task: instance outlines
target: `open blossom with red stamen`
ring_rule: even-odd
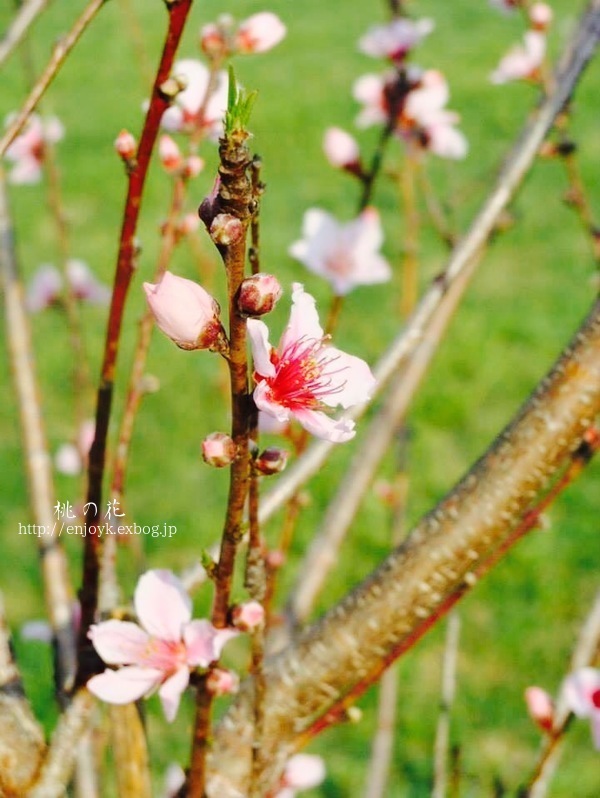
[[[47,145],[60,141],[64,136],[64,128],[61,122],[55,117],[42,120],[37,114],[32,114],[22,132],[15,138],[6,151],[6,158],[14,164],[9,174],[9,182],[16,184],[33,184],[39,182],[42,176],[42,166],[45,157]],[[13,119],[10,114],[6,121],[7,126]]]
[[[124,666],[116,670],[108,669],[88,680],[87,687],[95,696],[109,703],[126,704],[148,695],[157,689],[166,719],[171,721],[175,718],[181,697],[189,682],[190,670],[197,667],[205,668],[220,656],[221,650],[227,641],[238,634],[234,629],[215,629],[208,620],[191,620],[191,600],[174,574],[166,570],[153,570],[145,573],[139,580],[134,597],[134,605],[140,624],[113,619],[92,626],[88,634],[98,654],[107,664]]]
[[[338,406],[348,408],[369,399],[375,384],[375,380],[368,366],[363,360],[345,353],[330,345],[319,322],[314,298],[305,292],[302,285],[294,283],[292,296],[293,304],[289,321],[277,349],[270,347],[268,327],[261,321],[249,318],[247,325],[253,352],[257,386],[254,392],[254,400],[258,408],[282,422],[295,418],[311,434],[336,443],[345,442],[355,436],[354,423],[349,420],[334,420],[324,410]]]

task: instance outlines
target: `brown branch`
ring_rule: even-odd
[[[22,108],[8,127],[4,135],[0,140],[0,158],[4,155],[9,146],[19,133],[63,64],[85,30],[92,21],[106,0],[91,0],[71,29],[55,46],[50,59],[44,71],[31,91]]]
[[[10,25],[3,36],[0,42],[0,68],[7,61],[11,54],[23,39],[31,25],[46,7],[51,0],[25,0],[20,6]]]
[[[290,752],[303,739],[328,725],[328,711],[361,694],[395,658],[410,648],[477,580],[477,568],[486,573],[504,551],[504,545],[537,522],[537,515],[527,514],[531,501],[562,468],[577,449],[571,476],[585,459],[581,441],[600,409],[600,302],[596,303],[574,340],[514,420],[464,478],[416,527],[408,538],[366,580],[265,667],[266,684],[263,756],[273,764],[262,776],[265,789],[277,778]],[[249,715],[247,692],[243,693],[217,734],[213,768],[228,775],[234,784],[243,785],[248,777],[250,756],[247,748]]]
[[[24,444],[25,460],[33,521],[39,532],[43,528],[43,534],[34,534],[40,551],[47,612],[57,648],[57,665],[56,680],[59,691],[70,690],[75,676],[75,645],[72,620],[73,600],[65,554],[56,534],[56,518],[53,513],[55,498],[51,462],[46,439],[36,374],[29,320],[24,303],[23,288],[19,278],[4,173],[0,169],[0,264],[4,286],[7,346],[20,414],[21,432]]]
[[[102,484],[105,465],[107,436],[112,403],[116,364],[125,304],[134,269],[135,237],[147,172],[162,116],[172,99],[162,88],[169,77],[175,56],[193,0],[172,0],[167,5],[169,16],[168,29],[136,157],[136,163],[129,173],[128,189],[121,232],[112,299],[109,313],[101,374],[97,400],[95,438],[89,455],[88,492],[87,500],[95,507],[95,512],[89,518],[89,526],[94,525],[101,514]],[[99,567],[99,541],[96,535],[86,534],[85,541],[82,586],[80,592],[82,619],[79,643],[80,655],[79,683],[85,683],[95,668],[95,661],[84,662],[92,654],[86,631],[94,620],[98,597]]]
[[[593,0],[584,14],[576,31],[560,62],[553,93],[544,99],[518,138],[495,185],[470,227],[452,253],[444,272],[434,280],[413,315],[382,357],[374,370],[378,380],[377,393],[381,392],[394,374],[407,362],[424,339],[438,312],[447,312],[443,308],[445,296],[454,283],[463,280],[463,291],[476,271],[478,253],[493,233],[500,215],[514,198],[554,120],[570,97],[588,62],[594,54],[600,35],[600,0]],[[325,441],[316,441],[306,452],[278,481],[277,485],[261,499],[260,519],[262,523],[295,494],[300,486],[317,473],[336,445]],[[365,413],[367,405],[359,405],[344,413],[343,417],[357,419]]]

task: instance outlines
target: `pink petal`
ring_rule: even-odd
[[[162,684],[158,691],[166,721],[171,722],[175,719],[182,695],[189,683],[189,669],[185,666],[180,668]]]
[[[345,419],[339,420],[334,419],[322,412],[318,411],[303,409],[293,410],[293,415],[306,430],[316,437],[324,439],[334,443],[341,443],[346,442],[354,437],[355,433],[354,429],[355,425],[353,421]]]
[[[102,673],[91,678],[87,684],[88,690],[94,695],[104,701],[115,704],[125,704],[133,702],[150,693],[160,684],[164,676],[164,672],[154,669],[129,666],[116,670],[107,669]]]
[[[253,394],[253,398],[256,405],[261,411],[268,414],[281,424],[284,424],[290,420],[291,416],[291,411],[282,405],[272,400],[270,387],[267,382],[261,382],[256,387]]]
[[[152,570],[147,572],[139,579],[134,596],[134,604],[137,616],[144,629],[151,635],[165,641],[180,642],[183,628],[191,617],[191,601],[178,578],[169,570]]]
[[[359,146],[354,137],[339,127],[331,127],[326,130],[323,141],[323,149],[329,163],[335,167],[342,168],[359,162],[360,158],[360,153]]]
[[[248,319],[247,324],[247,329],[251,344],[255,371],[264,377],[271,377],[275,376],[276,370],[270,359],[271,351],[271,346],[269,343],[269,332],[265,323],[259,320],[253,319]]]
[[[242,22],[236,36],[237,46],[242,53],[260,53],[268,51],[279,43],[285,37],[286,28],[278,16],[270,12],[259,12],[249,17]]]
[[[320,756],[307,754],[296,754],[290,758],[285,767],[283,781],[285,785],[295,790],[305,790],[318,786],[324,780],[326,773],[325,765],[323,760]]]
[[[144,655],[148,642],[148,634],[135,623],[113,619],[90,626],[88,634],[97,652],[104,662],[108,664],[136,664]]]
[[[187,661],[189,666],[207,667],[212,662],[218,659],[224,646],[229,640],[238,635],[237,630],[227,629],[217,629],[207,620],[194,620],[187,624],[182,632],[186,648]]]

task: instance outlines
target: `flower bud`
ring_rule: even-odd
[[[220,696],[228,694],[233,694],[237,692],[239,688],[239,677],[231,671],[220,668],[214,668],[208,675],[206,681],[206,686],[209,693],[214,696]]]
[[[226,247],[239,241],[244,236],[244,225],[238,218],[230,214],[220,213],[215,216],[211,223],[209,233],[214,243],[218,246]]]
[[[533,29],[541,31],[546,31],[553,19],[553,11],[546,3],[540,2],[536,2],[529,8],[529,18]]]
[[[254,462],[255,469],[260,473],[267,476],[279,473],[285,469],[289,455],[286,450],[275,447],[269,447],[258,456]]]
[[[237,306],[240,313],[245,316],[255,317],[260,316],[272,311],[282,294],[282,288],[276,277],[269,274],[259,273],[245,279],[240,286],[237,298]]]
[[[184,159],[176,142],[169,136],[165,134],[160,137],[158,152],[160,160],[163,167],[170,174],[180,171],[184,165]]]
[[[192,155],[187,158],[184,167],[184,177],[188,178],[188,179],[196,177],[203,169],[205,165],[205,160],[196,155]]]
[[[178,227],[178,232],[182,235],[188,235],[196,231],[200,225],[200,219],[196,213],[190,212],[185,215],[181,220]]]
[[[202,443],[202,455],[205,462],[210,465],[219,468],[227,466],[234,460],[236,453],[236,447],[234,442],[230,436],[221,432],[213,432],[206,437]]]
[[[135,137],[127,130],[123,129],[120,132],[114,142],[114,148],[119,155],[126,163],[130,161],[135,157],[137,149],[137,145]]]
[[[255,630],[264,623],[265,613],[263,606],[258,601],[251,601],[235,606],[232,611],[232,622],[234,626],[241,631],[247,632]]]
[[[207,57],[212,60],[220,60],[226,57],[229,51],[226,34],[223,26],[219,24],[209,23],[201,28],[200,35],[200,47]]]
[[[242,22],[235,36],[235,45],[237,52],[245,54],[262,53],[271,49],[279,43],[286,35],[286,27],[276,14],[269,12],[260,12],[249,17]]]
[[[358,144],[352,136],[340,128],[336,127],[331,127],[326,130],[323,142],[323,148],[326,158],[332,166],[343,169],[354,170],[360,165],[360,152]]]
[[[174,275],[168,270],[158,284],[143,283],[149,306],[161,331],[181,348],[185,350],[206,349],[222,352],[227,351],[227,341],[224,330],[219,319],[220,308],[216,300],[197,283]]]
[[[550,732],[553,728],[554,712],[554,704],[552,699],[546,691],[539,687],[535,686],[530,686],[525,691],[525,701],[530,716],[540,729],[546,732]]]

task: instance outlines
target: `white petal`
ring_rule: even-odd
[[[345,442],[355,437],[354,422],[349,420],[338,420],[334,419],[320,411],[301,409],[293,411],[293,415],[306,430],[316,437],[327,440],[334,443],[340,443]]]
[[[600,671],[590,667],[584,667],[572,673],[566,678],[563,688],[566,700],[572,712],[579,717],[590,717],[595,708],[591,698],[595,692],[600,690]]]
[[[371,397],[376,381],[367,363],[360,358],[348,354],[333,347],[327,347],[319,358],[320,362],[326,359],[330,366],[325,368],[325,375],[328,370],[336,372],[332,379],[332,393],[320,395],[321,401],[332,407],[340,405],[344,408],[348,408],[359,403],[366,401]]]
[[[278,351],[280,355],[290,346],[302,339],[310,341],[323,339],[323,330],[320,324],[315,299],[309,294],[305,292],[303,286],[294,282],[292,294],[292,307],[288,324],[282,336]]]
[[[171,722],[175,719],[180,702],[181,696],[187,687],[189,682],[189,671],[187,667],[181,667],[161,685],[158,691],[166,721]]]
[[[102,673],[91,678],[87,683],[88,690],[94,695],[104,701],[115,704],[126,704],[137,700],[153,691],[160,683],[165,674],[160,670],[133,666],[129,666],[115,670],[107,670]]]
[[[191,619],[191,601],[178,578],[169,570],[151,570],[142,575],[135,590],[134,601],[135,610],[141,624],[149,634],[166,641],[180,642],[183,626]]]
[[[148,634],[136,623],[112,619],[91,626],[88,635],[101,659],[108,664],[132,664],[138,662],[144,654],[148,641]]]
[[[269,342],[269,332],[265,323],[256,319],[248,319],[247,324],[247,329],[251,344],[255,371],[266,378],[275,376],[276,370],[270,358],[272,348]]]

